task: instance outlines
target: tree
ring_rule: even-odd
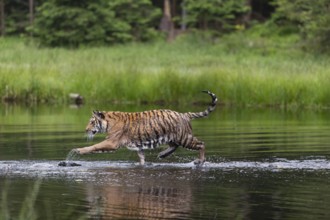
[[[38,39],[42,45],[53,46],[77,47],[83,44],[99,44],[119,42],[125,42],[131,39],[131,36],[127,33],[130,27],[126,24],[122,23],[115,18],[115,13],[110,10],[106,2],[101,0],[91,1],[76,1],[54,0],[49,0],[40,6],[37,10],[37,15],[34,26],[32,30],[34,37]]]
[[[159,20],[161,16],[161,10],[153,6],[150,0],[113,0],[109,1],[110,10],[115,11],[115,17],[123,22],[128,24],[130,27],[129,33],[135,41],[147,41],[151,40],[159,34],[156,30]]]
[[[167,33],[167,39],[168,41],[172,41],[174,38],[174,24],[172,20],[171,9],[171,4],[170,0],[164,0],[163,13],[163,14],[160,25],[160,30],[166,33]]]
[[[102,45],[118,43],[123,43],[135,40],[141,41],[148,40],[154,36],[152,31],[154,19],[161,13],[152,6],[148,0],[95,0],[91,1],[87,0],[74,1],[68,0],[49,0],[43,4],[38,8],[34,26],[32,29],[34,36],[39,40],[42,45],[51,46],[77,47],[83,45]]]
[[[29,23],[31,27],[33,25],[34,15],[34,0],[29,0]]]
[[[224,33],[235,29],[235,26],[239,24],[243,25],[244,16],[250,9],[246,3],[246,0],[210,0],[206,1],[194,0],[184,0],[184,6],[187,12],[186,18],[186,22],[189,27],[193,27],[204,30],[209,30],[213,31],[217,33]]]
[[[0,0],[0,36],[4,36],[5,34],[5,14],[4,16],[5,11],[4,6],[5,8],[5,4],[4,0]]]
[[[2,26],[1,30],[5,29],[6,35],[17,35],[26,34],[26,27],[27,27],[33,23],[34,14],[35,6],[39,4],[44,0],[0,0],[0,16],[1,21],[0,22]]]
[[[276,0],[276,4],[277,8],[276,12],[273,17],[275,22],[281,25],[288,25],[295,26],[298,30],[300,34],[302,39],[306,42],[309,48],[317,49],[317,50],[325,52],[330,52],[330,0],[320,0],[316,1],[304,0]]]

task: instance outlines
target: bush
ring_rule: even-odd
[[[222,33],[234,30],[244,24],[243,18],[250,9],[247,5],[245,0],[210,0],[206,1],[194,0],[185,0],[184,7],[187,12],[186,21],[189,27],[195,27],[204,30],[210,30],[215,32],[213,33]]]
[[[330,52],[330,15],[329,11],[330,5],[330,0],[320,0],[316,1],[304,0],[276,0],[277,10],[273,17],[274,21],[282,25],[295,26],[298,30],[302,39],[306,42],[308,47],[319,51],[326,52]]]
[[[39,40],[42,45],[51,46],[77,47],[83,45],[104,45],[118,43],[123,43],[135,40],[151,40],[155,35],[152,28],[156,19],[160,16],[160,10],[153,8],[149,0],[138,0],[134,1],[128,0],[123,1],[119,0],[108,1],[106,0],[97,0],[91,1],[85,0],[79,1],[57,0],[50,0],[41,5],[38,9],[34,25],[31,30],[35,38]]]

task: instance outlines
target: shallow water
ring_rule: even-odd
[[[123,148],[112,154],[96,154],[74,158],[73,161],[82,165],[74,167],[59,167],[59,162],[64,161],[72,148],[79,146],[86,146],[104,139],[104,135],[98,135],[93,142],[87,142],[83,130],[90,116],[91,107],[86,106],[79,108],[37,106],[33,108],[14,106],[4,106],[0,111],[0,186],[1,200],[0,219],[16,218],[20,215],[32,216],[36,219],[200,219],[329,219],[330,191],[329,187],[330,177],[330,111],[301,111],[293,112],[264,109],[218,109],[208,118],[193,121],[193,128],[196,136],[205,142],[207,150],[207,162],[201,167],[194,166],[192,162],[198,154],[181,148],[168,158],[161,160],[157,159],[157,155],[162,149],[146,152],[147,166],[139,167],[136,153]],[[151,106],[136,106],[123,105],[96,107],[100,109],[108,109],[128,111],[138,111],[155,108]],[[180,111],[196,111],[204,109],[199,106],[179,108],[167,106]]]

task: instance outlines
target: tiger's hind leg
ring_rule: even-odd
[[[142,165],[142,167],[145,163],[145,157],[143,149],[141,149],[137,151],[140,161],[140,165]]]
[[[158,158],[161,158],[162,159],[168,156],[174,152],[177,148],[179,145],[172,143],[170,143],[168,148],[163,151],[162,151],[158,154]]]
[[[202,165],[205,161],[205,147],[204,142],[200,141],[195,137],[191,135],[188,135],[186,138],[185,137],[181,143],[183,147],[192,150],[198,150],[199,152],[199,158],[195,160],[194,159],[194,164],[198,165]]]

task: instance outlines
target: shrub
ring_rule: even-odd
[[[96,0],[92,1],[84,0],[79,1],[57,0],[50,0],[41,5],[38,9],[34,26],[31,29],[34,36],[42,45],[51,46],[77,47],[83,45],[102,45],[128,42],[134,40],[149,40],[154,36],[152,30],[154,20],[160,15],[160,11],[154,8],[148,0],[139,0],[133,1],[127,0],[123,1],[117,0],[110,1],[104,0]]]
[[[330,52],[330,15],[329,11],[330,5],[330,0],[320,0],[316,1],[302,0],[276,0],[277,10],[273,17],[276,22],[282,25],[295,26],[298,30],[302,39],[306,42],[308,47],[319,51],[326,52]]]
[[[231,31],[239,27],[244,23],[243,18],[250,9],[247,5],[245,0],[210,0],[206,1],[194,0],[185,0],[184,7],[187,12],[186,21],[189,27],[195,27],[204,30],[208,30],[213,31],[216,33],[222,33],[226,32]]]

